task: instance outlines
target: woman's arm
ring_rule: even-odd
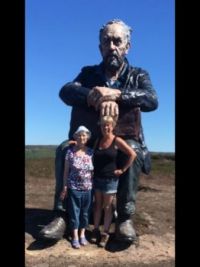
[[[120,137],[116,137],[116,141],[115,141],[118,148],[128,156],[128,159],[124,167],[120,169],[115,170],[115,175],[117,175],[117,176],[122,174],[130,167],[137,155],[135,151],[121,138]]]

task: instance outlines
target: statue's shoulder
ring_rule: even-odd
[[[130,66],[129,69],[129,76],[130,78],[133,77],[133,79],[138,79],[140,77],[149,77],[149,75],[148,71],[147,71],[144,69],[140,67]]]
[[[99,67],[99,65],[92,65],[90,66],[86,66],[82,67],[81,71],[85,73],[90,73],[98,71]]]
[[[135,74],[140,74],[148,72],[144,69],[140,67],[133,66],[129,66],[129,72],[131,72]]]

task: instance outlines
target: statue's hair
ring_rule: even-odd
[[[100,28],[99,35],[99,39],[101,43],[101,37],[103,32],[108,25],[115,24],[120,24],[123,28],[126,35],[127,41],[128,42],[130,43],[131,39],[132,28],[123,22],[122,20],[118,19],[113,19],[109,21]]]

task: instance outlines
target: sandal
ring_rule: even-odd
[[[84,246],[88,244],[88,243],[85,237],[80,237],[80,244]]]
[[[100,247],[104,248],[106,245],[109,239],[109,234],[104,232],[102,233],[101,234],[101,239],[99,244],[99,248]]]
[[[76,249],[79,249],[80,248],[80,244],[78,240],[74,239],[71,241],[71,243],[72,247]]]

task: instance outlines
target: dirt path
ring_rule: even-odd
[[[139,242],[138,246],[132,245],[127,247],[125,244],[118,243],[113,239],[114,223],[111,229],[111,237],[106,249],[99,248],[95,245],[89,243],[87,247],[83,247],[79,250],[72,249],[69,240],[65,238],[53,244],[41,242],[37,239],[39,230],[52,219],[54,215],[51,210],[53,203],[54,178],[50,179],[37,177],[26,177],[26,223],[25,246],[25,253],[26,267],[57,267],[102,266],[126,266],[143,267],[147,266],[152,267],[171,267],[175,266],[174,260],[175,256],[174,233],[174,177],[168,176],[147,176],[149,177],[142,176],[140,180],[140,185],[137,200],[137,212],[134,218],[134,222],[137,233],[139,236]],[[92,226],[88,230],[88,236],[92,227]]]

